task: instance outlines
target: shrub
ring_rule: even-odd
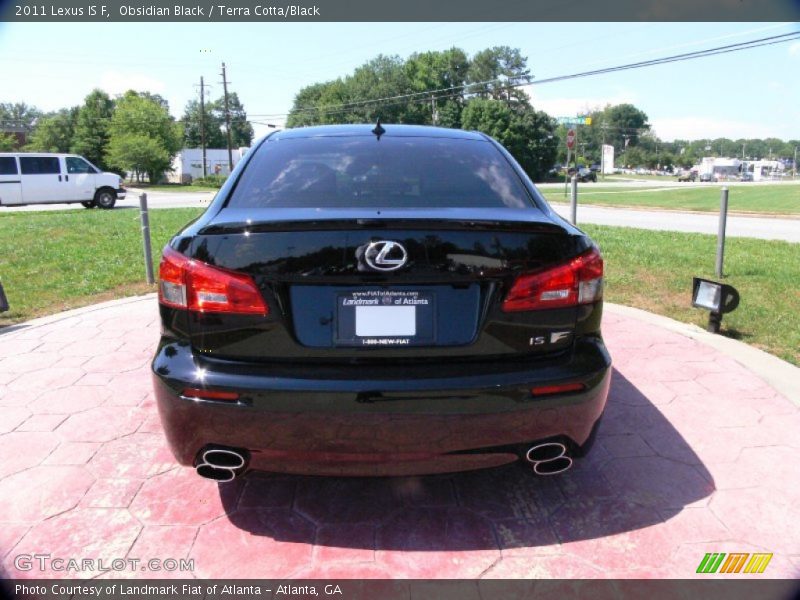
[[[191,184],[192,186],[221,188],[225,182],[228,176],[220,175],[209,175],[205,177],[200,177],[193,180]]]

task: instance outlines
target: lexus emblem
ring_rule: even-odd
[[[391,241],[382,240],[372,242],[367,246],[364,252],[364,259],[367,265],[371,268],[378,271],[392,271],[402,268],[407,262],[408,258],[408,254],[406,250],[401,244]]]

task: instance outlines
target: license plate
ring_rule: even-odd
[[[416,336],[416,308],[412,306],[355,306],[355,332],[357,337]]]
[[[367,346],[400,346],[430,344],[434,342],[434,325],[435,315],[433,294],[410,290],[387,290],[376,289],[355,291],[337,294],[337,318],[335,341],[336,345]]]

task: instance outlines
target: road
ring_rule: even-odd
[[[690,212],[646,210],[579,205],[577,213],[578,226],[583,223],[631,227],[654,230],[717,234],[719,223],[719,215]],[[772,240],[782,240],[800,244],[800,219],[786,218],[757,217],[729,215],[726,226],[726,235],[733,237],[745,237]],[[564,217],[569,218],[569,205],[551,203],[554,210]]]
[[[578,224],[585,223],[632,227],[655,230],[690,232],[716,234],[718,229],[718,215],[689,212],[600,207],[587,205],[578,207]],[[800,243],[800,219],[742,216],[731,215],[727,220],[727,236],[777,240]],[[213,197],[213,192],[152,192],[148,193],[149,206],[154,209],[188,207],[205,207]],[[85,210],[80,204],[68,205],[57,204],[33,206],[0,208],[0,215],[10,212],[72,209]],[[138,208],[138,191],[131,190],[126,199],[116,203],[119,208]],[[553,204],[554,209],[563,216],[568,217],[569,207],[565,204]]]

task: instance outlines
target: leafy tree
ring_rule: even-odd
[[[558,142],[555,135],[555,121],[543,112],[538,112],[528,105],[511,108],[505,101],[477,98],[470,101],[465,108],[462,115],[462,121],[464,129],[472,129],[484,132],[493,137],[506,147],[530,176],[535,179],[542,178],[555,161]]]
[[[85,99],[78,112],[71,145],[71,152],[82,155],[102,169],[107,169],[109,165],[105,161],[106,146],[109,142],[109,130],[114,109],[114,101],[104,92],[95,88]]]
[[[531,80],[525,59],[518,50],[505,47],[494,47],[478,53],[471,61],[460,48],[411,54],[406,61],[397,56],[380,55],[357,68],[350,76],[308,86],[298,92],[286,124],[291,127],[332,123],[370,123],[379,118],[385,123],[432,124],[435,113],[437,125],[457,128],[461,123],[461,114],[470,97],[476,95],[485,98],[501,99],[510,104],[528,104],[527,95],[520,89],[508,89],[507,80],[517,83]],[[489,79],[502,81],[486,84],[481,83]],[[433,98],[425,93],[435,90],[437,94]],[[470,82],[476,85],[466,87]]]
[[[231,137],[231,141],[232,147],[248,147],[252,144],[254,133],[252,125],[248,122],[246,112],[237,94],[234,92],[229,94],[228,98],[229,100],[228,104],[230,113]],[[216,114],[224,124],[224,96],[215,102],[213,108]],[[220,147],[227,147],[227,141]]]
[[[34,122],[42,115],[42,111],[23,102],[21,103],[0,103],[0,126],[4,125],[14,127],[19,127],[28,130],[34,127]]]
[[[147,173],[150,183],[159,181],[164,172],[170,168],[171,161],[181,148],[183,135],[181,127],[176,123],[166,107],[146,95],[129,91],[117,100],[109,131],[110,137],[106,158],[110,164],[123,170]]]
[[[517,87],[511,88],[507,85],[531,82],[530,72],[527,66],[527,58],[521,55],[520,50],[506,46],[498,46],[478,52],[472,59],[467,74],[467,82],[473,84],[469,89],[470,93],[477,94],[482,97],[511,102],[528,102],[528,97],[525,91]],[[482,83],[491,80],[501,80],[493,83]]]
[[[57,113],[52,113],[38,119],[32,134],[29,138],[25,150],[44,152],[50,152],[65,153],[69,152],[72,146],[75,128],[79,111],[78,107],[61,109]]]
[[[137,174],[146,173],[150,182],[154,183],[158,181],[163,173],[170,165],[172,157],[169,152],[159,140],[146,134],[127,132],[113,136],[109,144],[108,159],[110,163],[120,168]]]
[[[207,103],[205,107],[205,132],[207,148],[227,148],[227,138],[224,131],[225,117],[225,111],[224,96],[215,101]],[[231,118],[231,137],[232,147],[251,146],[254,133],[252,125],[247,121],[247,114],[236,92],[229,94],[229,107]],[[188,148],[198,148],[202,146],[201,131],[201,114],[200,103],[197,99],[188,102],[182,119],[184,124],[184,146]]]
[[[14,151],[16,144],[16,139],[13,135],[0,132],[0,152]]]
[[[201,125],[201,115],[200,102],[197,100],[192,100],[187,103],[182,119],[184,128],[184,147],[189,148],[198,148],[202,146]],[[212,103],[207,103],[205,107],[205,136],[207,148],[222,148],[226,147],[226,141],[222,129],[222,122],[218,116],[212,109]]]
[[[324,113],[324,105],[323,96],[336,84],[343,85],[342,79],[334,81],[318,83],[307,86],[301,89],[295,96],[294,102],[287,119],[287,127],[300,127],[323,123]]]
[[[454,48],[440,52],[429,52],[412,54],[405,62],[405,69],[411,90],[418,93],[433,90],[445,90],[437,93],[445,98],[435,98],[432,105],[423,95],[410,104],[406,121],[421,124],[435,124],[447,127],[460,127],[460,115],[464,105],[463,90],[470,62],[462,49]]]

